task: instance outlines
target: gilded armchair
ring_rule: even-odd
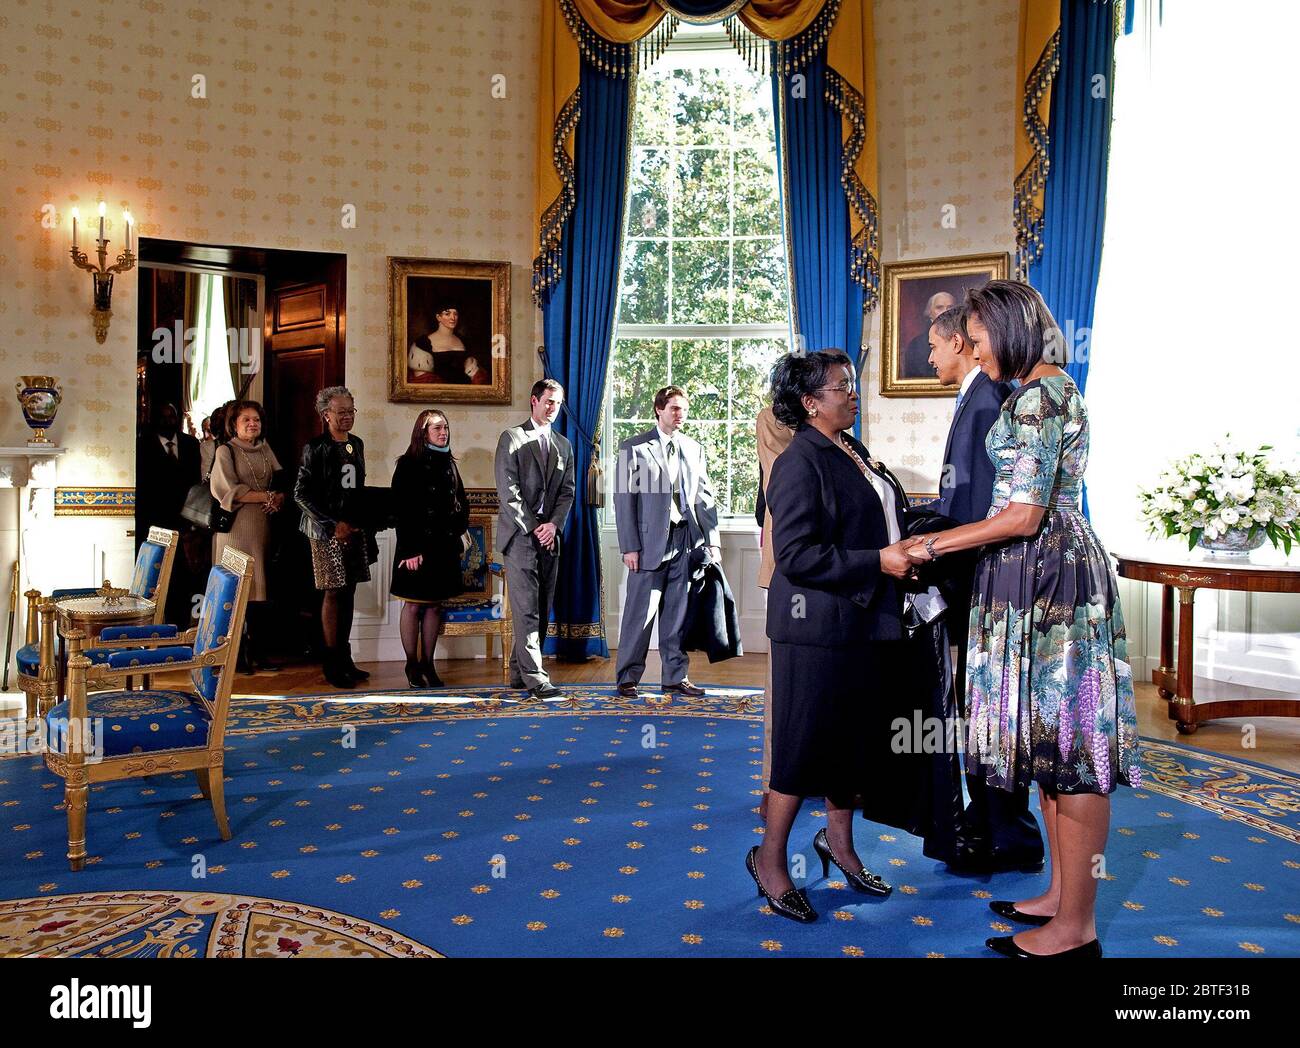
[[[69,634],[68,697],[46,713],[47,767],[63,779],[71,870],[81,870],[86,860],[86,814],[90,784],[178,771],[194,770],[203,795],[210,800],[223,841],[231,837],[224,801],[223,742],[235,664],[252,577],[253,557],[229,546],[209,574],[196,627],[168,638],[118,638],[113,648],[82,652],[79,630]],[[152,670],[190,672],[191,690],[150,689],[131,691],[122,687],[128,678]],[[151,627],[123,627],[145,631]]]

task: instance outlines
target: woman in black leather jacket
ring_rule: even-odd
[[[323,667],[326,680],[335,687],[352,688],[370,675],[353,664],[349,645],[356,585],[370,579],[369,565],[377,560],[378,551],[373,532],[361,527],[362,495],[365,484],[364,444],[350,433],[355,419],[354,399],[346,386],[331,386],[317,393],[316,408],[328,428],[304,447],[294,490],[295,501],[302,511],[300,530],[310,539],[315,586],[324,592],[321,615],[325,655]]]
[[[465,490],[452,452],[449,420],[440,410],[422,410],[414,423],[409,448],[397,461],[391,484],[392,502],[397,518],[397,537],[391,593],[403,602],[399,631],[407,659],[406,674],[412,688],[439,687],[443,684],[433,665],[434,654],[443,616],[443,601],[464,592],[462,569],[462,536],[466,531],[469,516]],[[421,638],[423,642],[423,658],[418,657]]]

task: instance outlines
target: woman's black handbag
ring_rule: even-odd
[[[186,520],[198,526],[214,532],[229,533],[232,529],[236,513],[224,509],[216,499],[212,497],[208,483],[200,483],[192,486],[187,493],[180,515]]]

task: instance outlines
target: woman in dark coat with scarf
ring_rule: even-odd
[[[450,424],[441,410],[422,410],[414,425],[408,449],[397,461],[391,485],[393,506],[397,516],[397,539],[391,593],[403,602],[399,629],[406,657],[406,675],[412,688],[439,687],[443,684],[432,663],[444,612],[443,602],[464,592],[461,563],[463,554],[462,537],[469,523],[466,494],[451,448]],[[423,639],[423,659],[418,652]]]

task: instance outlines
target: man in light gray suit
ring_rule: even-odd
[[[682,648],[690,575],[694,565],[707,555],[720,561],[717,508],[700,444],[678,431],[689,414],[689,401],[683,389],[671,385],[656,392],[654,407],[657,423],[653,429],[625,441],[619,447],[614,500],[619,546],[629,572],[620,633],[616,674],[619,694],[634,699],[644,670],[654,619],[658,616],[662,691],[694,698],[705,693],[688,680],[689,659]]]
[[[542,664],[541,649],[553,601],[563,530],[575,498],[575,469],[570,441],[551,427],[565,398],[562,385],[553,379],[541,379],[532,387],[530,420],[502,432],[495,455],[495,476],[499,502],[497,544],[503,560],[513,618],[514,639],[510,662],[512,687],[525,688],[537,700],[560,697]]]

